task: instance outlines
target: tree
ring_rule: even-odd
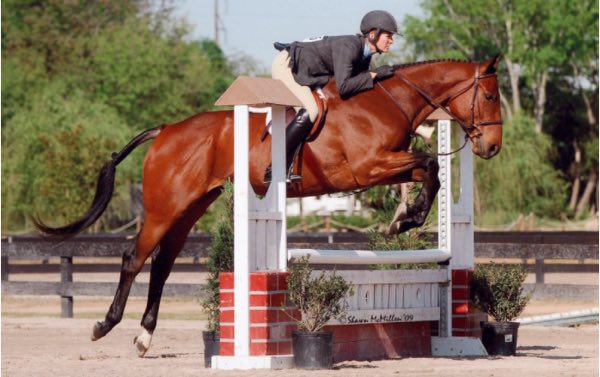
[[[43,216],[53,223],[59,223],[81,213],[94,190],[95,175],[111,152],[119,149],[140,130],[177,121],[212,107],[215,100],[234,78],[230,67],[221,50],[209,42],[187,41],[187,25],[173,16],[173,1],[129,0],[114,2],[101,0],[81,1],[60,1],[7,0],[2,3],[2,170],[4,181],[2,188],[2,214],[5,229],[17,230],[28,226],[28,216],[35,214]],[[140,181],[143,152],[141,148],[119,168],[122,179]],[[108,210],[104,226],[108,227],[126,216],[119,208],[125,209],[126,193],[116,193],[114,211]]]
[[[421,58],[457,58],[480,60],[495,52],[503,52],[504,63],[498,76],[501,84],[500,88],[506,132],[511,127],[518,128],[522,134],[531,138],[528,142],[534,145],[542,144],[544,153],[529,161],[532,166],[545,165],[541,170],[549,172],[545,166],[549,161],[563,172],[551,174],[552,180],[569,178],[572,183],[571,206],[575,212],[581,200],[587,203],[592,199],[590,195],[597,180],[597,171],[594,167],[592,154],[582,152],[582,144],[594,151],[594,144],[587,141],[597,139],[597,112],[598,4],[589,0],[574,2],[566,0],[533,1],[499,0],[490,2],[446,0],[426,0],[421,3],[427,12],[425,18],[406,17],[406,40],[409,47]],[[482,199],[489,194],[484,187],[493,188],[482,182],[481,177],[489,175],[484,171],[496,164],[479,164],[477,184]],[[510,139],[506,138],[500,158],[511,148]],[[589,178],[585,189],[580,188],[581,177]],[[527,133],[522,127],[528,125],[534,128],[535,134]],[[548,144],[543,133],[551,135],[554,139]],[[582,122],[580,114],[585,116],[587,123]],[[506,164],[517,164],[506,159]],[[547,192],[541,187],[535,191]],[[582,166],[590,167],[585,173]],[[548,215],[557,213],[553,208]],[[538,184],[545,181],[534,179]],[[539,209],[549,207],[543,204]],[[518,144],[522,139],[514,139]],[[498,167],[510,171],[508,167]]]
[[[502,97],[513,99],[503,101],[504,113],[510,117],[523,109],[522,90],[529,90],[535,98],[534,103],[527,104],[534,112],[537,132],[541,132],[546,98],[546,88],[550,72],[570,63],[576,65],[589,64],[589,58],[572,52],[578,45],[586,45],[585,50],[597,48],[598,4],[590,0],[575,2],[564,0],[534,0],[530,1],[508,0],[498,0],[490,2],[447,0],[425,0],[422,4],[429,16],[422,20],[410,15],[406,20],[406,38],[417,52],[427,57],[482,59],[494,53],[503,52],[509,83],[503,89]],[[584,60],[573,61],[580,58]]]
[[[503,149],[499,155],[490,160],[486,161],[475,159],[476,190],[474,208],[478,224],[505,224],[510,222],[522,213],[533,213],[541,217],[558,218],[563,210],[565,205],[567,184],[562,178],[560,171],[554,169],[548,156],[551,149],[551,139],[546,134],[538,135],[534,130],[532,117],[517,115],[509,126],[505,128],[503,136]]]
[[[109,157],[110,153],[127,141],[127,129],[114,110],[100,103],[93,103],[80,92],[71,93],[63,82],[55,82],[30,98],[31,111],[18,111],[11,121],[2,127],[2,175],[4,179],[2,187],[2,217],[4,229],[12,230],[21,229],[29,225],[29,215],[39,215],[56,223],[70,221],[85,212],[93,196],[99,166]],[[118,208],[126,208],[126,188],[121,184],[112,203],[113,213],[119,213]],[[119,180],[126,180],[131,174],[131,167],[126,161],[119,170]]]

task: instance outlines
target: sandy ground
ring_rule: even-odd
[[[517,356],[510,357],[452,358],[409,358],[394,360],[366,362],[345,362],[336,365],[333,371],[220,371],[204,369],[201,330],[205,324],[201,321],[163,320],[156,331],[152,346],[145,358],[141,359],[136,356],[131,339],[139,333],[138,320],[125,320],[101,341],[93,342],[89,341],[90,330],[94,321],[83,319],[15,318],[4,317],[2,321],[2,376],[66,376],[228,376],[284,376],[288,377],[305,376],[442,376],[446,377],[483,376],[506,377],[529,376],[598,376],[598,325],[587,325],[575,328],[526,326],[520,329]]]
[[[125,319],[111,333],[97,342],[90,342],[91,329],[95,321],[103,318],[112,299],[108,297],[76,297],[74,301],[75,319],[60,319],[60,301],[58,297],[36,296],[3,296],[1,336],[2,376],[37,376],[41,377],[86,376],[238,376],[242,374],[252,377],[275,376],[360,376],[484,376],[505,377],[534,376],[598,376],[598,325],[585,325],[577,328],[522,326],[519,332],[519,345],[516,357],[454,358],[408,358],[396,360],[365,362],[347,362],[336,365],[333,371],[254,371],[250,372],[209,370],[203,368],[203,347],[201,333],[205,326],[198,300],[193,298],[165,298],[162,303],[160,317],[151,348],[143,360],[137,357],[132,341],[140,332],[139,322],[145,306],[145,298],[130,298],[125,313]],[[598,308],[598,301],[577,301],[570,298],[550,301],[532,301],[527,307],[524,316]],[[556,283],[565,281],[578,284],[598,284],[598,274],[568,274],[569,276],[547,276]],[[181,273],[171,277],[169,282],[202,282],[198,275]],[[111,274],[88,274],[74,280],[117,281]],[[53,280],[48,276],[24,276],[20,274],[11,276],[11,280]],[[140,276],[137,281],[144,281],[148,277]]]

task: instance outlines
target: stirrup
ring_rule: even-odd
[[[286,179],[287,184],[288,183],[292,183],[296,181],[300,181],[303,179],[301,175],[297,174],[289,174]]]
[[[289,172],[286,178],[286,182],[289,183],[293,183],[293,182],[302,180],[302,176],[298,174],[293,174]],[[268,169],[265,173],[264,177],[263,178],[263,183],[266,184],[270,184],[272,180],[271,169]]]

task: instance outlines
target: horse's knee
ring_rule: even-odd
[[[425,164],[426,168],[426,169],[428,172],[437,174],[439,170],[439,164],[436,158],[430,157],[428,157]]]
[[[426,186],[423,187],[428,187],[428,191],[433,191],[434,196],[437,191],[441,187],[438,175],[439,171],[439,165],[438,160],[430,156],[425,162],[426,177],[425,180]]]

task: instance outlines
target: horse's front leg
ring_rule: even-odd
[[[411,182],[420,181],[424,182],[415,200],[412,204],[400,203],[386,232],[391,235],[401,233],[413,228],[422,226],[428,215],[436,195],[440,188],[440,184],[438,176],[439,166],[437,162],[434,158],[426,159],[426,167],[413,170]]]
[[[421,153],[413,153],[404,151],[396,152],[382,151],[376,155],[370,167],[365,163],[354,171],[358,182],[365,186],[371,186],[379,184],[394,183],[400,180],[407,181],[422,181],[423,185],[414,202],[407,204],[400,204],[388,229],[388,234],[398,234],[413,228],[423,226],[440,186],[438,175],[439,167],[436,159],[429,155]]]

